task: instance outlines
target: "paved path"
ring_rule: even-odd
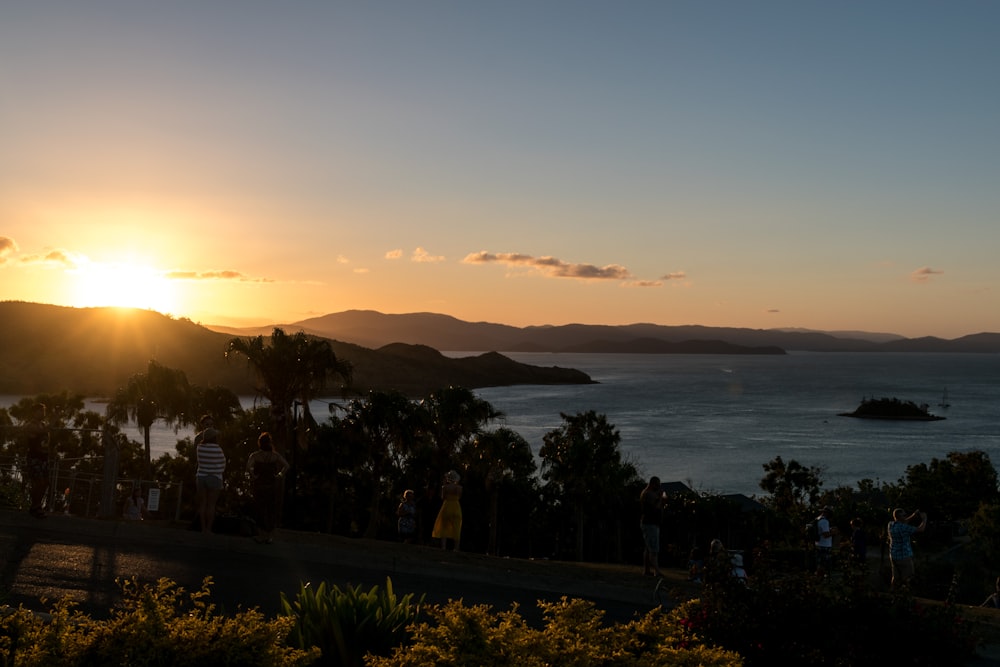
[[[626,620],[655,607],[654,581],[640,576],[636,568],[498,558],[395,543],[282,530],[275,544],[258,544],[246,537],[214,534],[204,535],[170,523],[88,519],[57,515],[40,520],[19,512],[0,511],[0,554],[5,558],[1,584],[8,603],[44,609],[43,599],[52,600],[68,596],[90,615],[101,618],[120,599],[117,579],[135,577],[148,583],[165,576],[192,591],[199,588],[205,575],[214,578],[211,600],[221,609],[256,607],[273,616],[280,608],[280,592],[293,599],[303,582],[360,585],[366,589],[391,577],[396,594],[426,594],[427,602],[442,603],[450,599],[463,599],[466,604],[489,604],[498,609],[508,609],[513,601],[520,605],[522,614],[530,620],[538,599],[558,600],[562,595],[590,599],[613,620]]]

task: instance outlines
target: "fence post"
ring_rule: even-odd
[[[183,488],[184,482],[180,481],[178,484],[177,503],[175,513],[175,521],[180,521],[181,513],[183,492]]]
[[[113,518],[115,511],[115,488],[117,483],[119,451],[117,445],[110,436],[110,431],[106,427],[102,432],[102,442],[104,446],[104,462],[99,517],[104,518]]]

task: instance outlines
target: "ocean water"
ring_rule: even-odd
[[[590,410],[605,414],[620,432],[622,451],[646,476],[655,474],[665,481],[684,481],[697,490],[724,493],[758,494],[763,465],[777,456],[821,469],[825,489],[869,479],[894,482],[905,475],[906,466],[945,457],[951,451],[983,450],[1000,465],[1000,355],[795,353],[782,356],[579,354],[508,354],[523,363],[578,368],[600,383],[582,386],[525,386],[482,389],[476,393],[506,414],[505,425],[527,438],[537,455],[544,434],[562,424],[560,413],[573,414]],[[837,416],[839,412],[851,412],[865,396],[894,397],[930,405],[931,412],[947,418],[941,422],[905,422],[855,419]],[[949,407],[940,407],[946,390]]]
[[[599,384],[567,386],[519,386],[480,389],[476,393],[506,415],[499,423],[519,432],[538,454],[544,434],[562,425],[561,413],[574,414],[591,410],[601,413],[620,431],[622,451],[645,476],[656,474],[666,481],[682,481],[699,491],[758,494],[763,465],[777,456],[821,469],[825,488],[854,484],[863,478],[893,482],[905,475],[906,466],[945,457],[951,451],[983,450],[1000,465],[1000,355],[960,354],[897,354],[793,353],[782,356],[509,353],[510,358],[533,365],[577,368],[589,374]],[[930,405],[931,412],[947,418],[937,422],[893,422],[839,417],[837,413],[852,411],[865,396],[894,397]],[[175,451],[177,439],[193,435],[192,428],[178,430],[157,423],[150,434],[153,456]],[[328,401],[317,401],[310,407],[318,420],[328,414]],[[141,431],[132,425],[122,429],[131,438],[141,442]],[[88,401],[88,408],[103,413],[104,404]],[[18,397],[0,397],[0,405],[11,405]],[[949,408],[939,407],[947,389]],[[471,356],[467,353],[446,353],[452,356]]]

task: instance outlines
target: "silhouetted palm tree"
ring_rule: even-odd
[[[592,410],[574,415],[560,413],[564,422],[562,426],[545,434],[539,454],[542,459],[542,478],[556,487],[557,494],[573,509],[576,528],[576,559],[584,560],[584,530],[587,518],[609,517],[609,510],[619,509],[622,505],[621,492],[638,479],[638,473],[633,464],[623,460],[620,449],[620,432],[602,415]]]
[[[257,377],[256,390],[270,402],[275,427],[272,433],[278,446],[288,452],[291,468],[289,472],[289,488],[294,489],[297,472],[296,451],[305,445],[306,424],[311,421],[308,406],[310,400],[319,396],[332,378],[339,376],[349,383],[352,375],[352,367],[350,363],[337,357],[328,340],[310,337],[301,331],[291,335],[275,327],[268,341],[264,336],[230,339],[226,349],[226,358],[243,355]],[[293,408],[298,402],[306,413],[300,424],[298,441],[292,440]]]
[[[342,434],[367,453],[361,468],[369,474],[372,491],[369,520],[364,536],[368,538],[376,538],[381,517],[380,506],[386,491],[392,490],[390,475],[399,471],[404,457],[409,451],[418,434],[414,419],[416,405],[404,395],[394,391],[371,391],[364,400],[356,399],[349,404],[347,413],[341,421]]]
[[[106,414],[109,421],[119,426],[133,421],[143,430],[145,457],[145,473],[148,480],[153,478],[150,442],[150,428],[155,421],[160,420],[176,427],[195,422],[196,416],[191,413],[192,389],[183,371],[165,367],[151,359],[146,372],[133,375],[124,387],[119,388],[107,407]]]
[[[487,553],[496,555],[500,489],[504,482],[511,479],[523,480],[532,476],[537,468],[530,445],[520,434],[505,427],[501,427],[493,431],[484,432],[468,443],[463,452],[463,460],[483,477],[490,500],[489,511],[489,540]]]

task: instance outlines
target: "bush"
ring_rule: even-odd
[[[140,585],[134,580],[120,582],[124,596],[122,608],[113,612],[109,620],[95,620],[78,612],[66,599],[55,604],[47,618],[22,608],[11,610],[0,619],[0,665],[15,665],[19,667],[136,665],[193,667],[226,666],[286,667],[311,664],[318,655],[318,650],[300,650],[288,647],[286,639],[292,624],[289,619],[266,620],[257,610],[241,611],[231,617],[219,616],[209,601],[211,579],[207,577],[201,590],[190,594],[188,602],[184,600],[185,590],[163,578],[155,585]]]
[[[658,610],[625,624],[602,625],[602,613],[591,602],[564,598],[558,602],[538,602],[544,618],[542,630],[530,627],[518,613],[516,605],[509,611],[496,613],[487,605],[467,607],[460,601],[452,601],[443,606],[434,606],[426,610],[432,620],[414,625],[412,644],[398,648],[388,657],[369,658],[371,667],[416,667],[430,664],[477,667],[484,665],[520,667],[539,667],[551,665],[578,667],[613,665],[625,667],[662,665],[669,667],[736,667],[742,664],[739,656],[731,652],[706,646],[682,626],[678,618]]]
[[[911,597],[877,594],[865,585],[858,573],[846,572],[836,577],[819,578],[809,573],[778,577],[769,572],[765,560],[758,558],[752,586],[744,586],[728,578],[706,586],[700,599],[684,603],[678,610],[687,626],[707,639],[742,655],[747,665],[806,664],[821,666],[898,664],[939,666],[962,664],[973,656],[977,641],[975,629],[954,606],[940,603],[924,604]]]
[[[418,617],[423,598],[414,604],[412,593],[397,599],[393,591],[391,580],[387,577],[385,587],[374,586],[367,593],[361,591],[360,586],[348,587],[344,590],[324,582],[314,589],[307,584],[302,586],[296,600],[291,603],[282,592],[281,601],[284,614],[292,623],[289,641],[302,650],[318,646],[323,654],[318,664],[351,667],[364,665],[365,654],[384,655],[407,640],[406,627]]]

